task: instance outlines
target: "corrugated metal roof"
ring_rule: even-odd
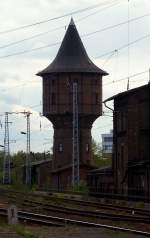
[[[71,19],[71,21],[65,35],[59,50],[53,62],[46,68],[37,74],[37,75],[41,76],[46,74],[64,72],[74,72],[93,73],[98,73],[102,75],[107,75],[107,72],[104,71],[97,67],[89,58],[82,42],[75,25],[73,19]]]

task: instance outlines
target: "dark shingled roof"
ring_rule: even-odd
[[[72,18],[71,21],[65,35],[59,50],[53,62],[46,68],[42,71],[37,74],[37,75],[41,76],[45,74],[64,72],[77,72],[98,73],[102,75],[107,75],[107,72],[104,71],[97,67],[89,58],[79,35],[73,20]]]

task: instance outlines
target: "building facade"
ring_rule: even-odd
[[[93,123],[102,113],[102,76],[108,74],[96,66],[89,58],[81,40],[72,18],[56,57],[52,63],[45,69],[36,75],[43,77],[43,115],[49,119],[52,123],[54,128],[54,140],[53,149],[52,172],[52,185],[54,188],[63,189],[70,187],[72,183],[73,147],[73,85],[77,84],[77,96],[78,118],[79,161],[80,171],[79,169],[80,180],[86,180],[87,172],[92,167],[93,161],[91,143],[91,128]]]
[[[111,130],[110,133],[103,134],[101,135],[102,137],[102,149],[103,157],[105,158],[112,157],[113,147],[113,130]]]
[[[107,101],[114,100],[114,155],[112,167],[114,172],[114,182],[115,188],[117,193],[123,194],[144,196],[148,196],[150,193],[150,173],[149,169],[150,163],[150,84],[149,84],[127,91],[119,94],[115,96],[108,99]]]
[[[94,170],[89,173],[89,186],[91,191],[94,192],[113,194],[117,197],[125,196],[134,197],[137,199],[150,199],[150,84],[148,84],[143,86],[120,93],[108,99],[104,102],[106,106],[109,101],[114,101],[113,118],[113,146],[112,167]]]

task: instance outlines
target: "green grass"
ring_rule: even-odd
[[[112,162],[112,159],[110,158],[102,158],[96,157],[94,158],[95,164],[96,166],[100,168],[103,167],[107,166],[111,166]]]
[[[28,238],[38,238],[40,237],[35,235],[30,231],[25,227],[26,226],[20,224],[14,225],[9,225],[5,223],[2,221],[0,221],[0,232],[16,233],[19,237]]]

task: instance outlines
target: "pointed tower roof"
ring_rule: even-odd
[[[49,66],[42,71],[37,74],[37,75],[42,76],[46,74],[62,72],[77,72],[98,73],[102,75],[107,75],[107,72],[104,71],[97,67],[89,58],[87,54],[83,44],[77,30],[73,20],[73,18],[71,18],[71,20],[63,40],[55,59],[53,61]]]

